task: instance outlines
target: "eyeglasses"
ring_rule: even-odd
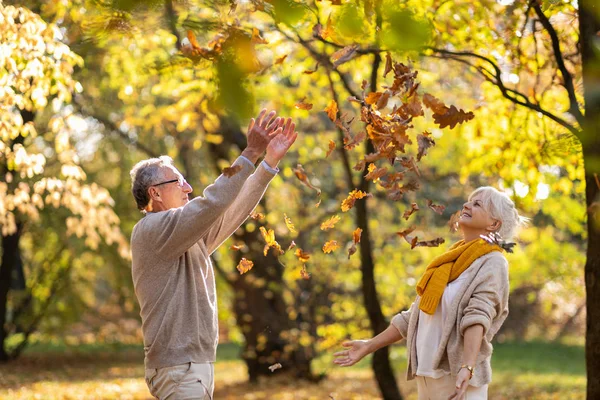
[[[177,182],[177,186],[181,188],[183,188],[187,182],[185,179],[181,179],[177,178],[179,179],[175,179],[167,181],[162,182],[151,186],[158,186],[166,184],[173,183]]]

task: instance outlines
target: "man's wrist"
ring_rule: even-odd
[[[260,157],[261,153],[261,152],[251,148],[247,148],[242,151],[241,155],[245,157],[250,160],[253,164],[257,164],[256,163]]]

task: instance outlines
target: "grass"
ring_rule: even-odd
[[[144,370],[141,346],[123,345],[89,345],[73,347],[62,344],[47,345],[37,344],[30,347],[20,359],[6,364],[0,364],[0,399],[146,399],[150,397],[143,379]],[[493,360],[493,381],[490,387],[490,399],[538,399],[542,400],[559,399],[585,399],[586,378],[583,346],[541,342],[536,342],[496,344]],[[313,399],[379,399],[377,387],[367,359],[348,369],[335,368],[331,363],[331,354],[326,354],[314,362],[314,371],[327,373],[327,379],[315,385],[291,379],[284,375],[252,385],[247,382],[247,374],[243,362],[239,360],[239,346],[232,344],[222,344],[219,348],[215,373],[217,378],[215,395],[216,399],[245,399],[249,400],[268,399],[288,400]],[[405,349],[401,346],[394,346],[392,353],[392,360],[404,398],[411,400],[416,399],[416,389],[414,383],[404,381],[404,371],[406,366]]]

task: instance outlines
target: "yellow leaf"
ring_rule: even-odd
[[[331,119],[334,123],[337,118],[338,108],[337,104],[335,100],[331,100],[328,106],[324,110],[327,114],[330,119]]]
[[[332,252],[338,249],[340,246],[337,241],[333,240],[326,242],[323,247],[323,252],[327,254]]]
[[[251,270],[254,264],[252,261],[245,259],[247,258],[242,258],[236,268],[237,268],[241,275]]]
[[[327,220],[321,224],[320,229],[324,231],[334,228],[335,224],[340,221],[340,217],[336,215]]]
[[[294,254],[302,263],[306,263],[310,258],[310,257],[309,253],[305,252],[300,248],[297,248]]]
[[[292,223],[290,218],[284,213],[284,217],[285,223],[287,227],[291,233],[295,233],[297,232],[293,223]]]
[[[368,194],[362,191],[355,189],[354,190],[350,192],[348,196],[342,203],[341,208],[343,212],[347,212],[349,210],[354,206],[355,202],[357,199],[361,199],[367,196],[368,196]]]

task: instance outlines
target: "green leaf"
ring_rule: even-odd
[[[426,45],[430,40],[432,35],[430,24],[426,21],[417,18],[414,14],[407,10],[394,10],[385,14],[385,23],[382,29],[381,34],[382,41],[385,46],[391,50],[402,51],[416,50]]]

